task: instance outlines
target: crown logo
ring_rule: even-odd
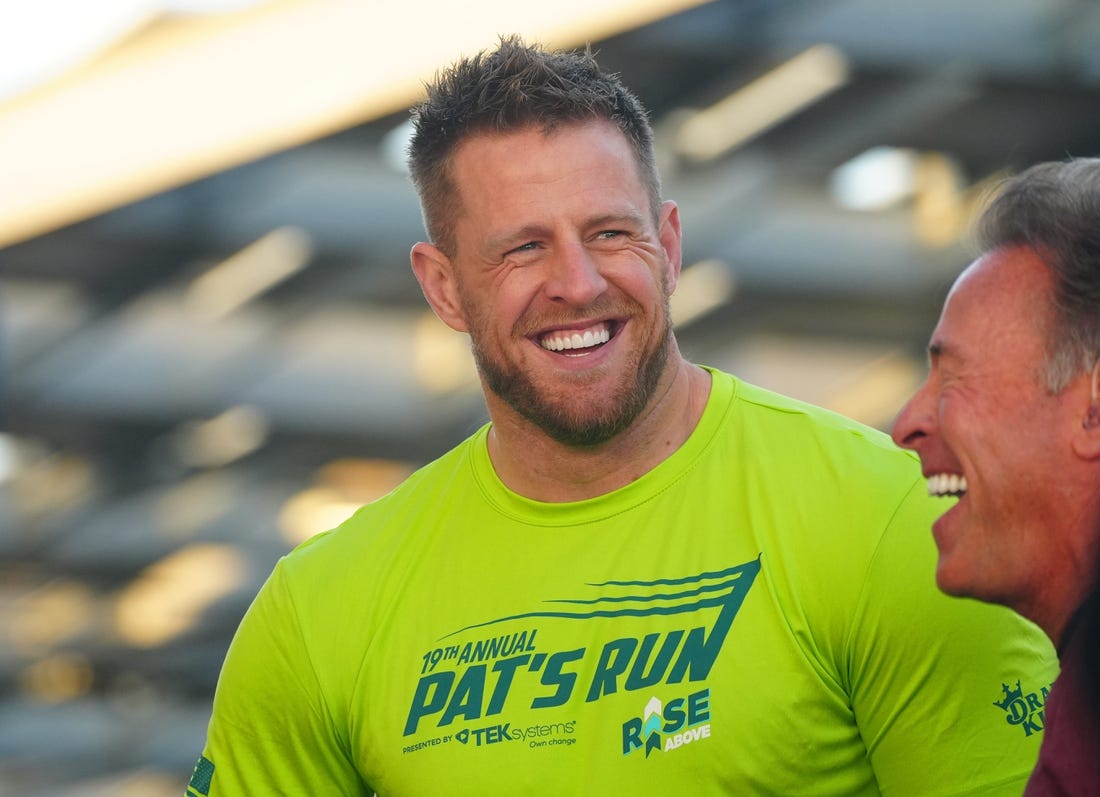
[[[1023,699],[1023,692],[1020,680],[1016,680],[1016,689],[1010,689],[1007,684],[1002,683],[1002,689],[1004,696],[1003,701],[994,701],[994,705],[1007,712],[1010,711],[1010,706],[1015,702]]]

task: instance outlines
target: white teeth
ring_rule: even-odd
[[[540,341],[540,345],[548,350],[557,352],[567,350],[573,350],[589,348],[607,342],[610,338],[608,327],[602,327],[596,330],[586,330],[583,334],[578,332],[548,336]]]
[[[960,496],[966,492],[968,488],[966,477],[958,474],[939,473],[928,477],[927,481],[928,495],[933,496]]]

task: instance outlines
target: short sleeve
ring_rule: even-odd
[[[347,751],[347,746],[329,714],[315,670],[303,642],[298,618],[282,567],[277,567],[245,615],[231,643],[218,681],[206,745],[195,774],[209,790],[188,792],[206,797],[236,797],[283,794],[370,795],[373,791],[363,783]]]
[[[846,652],[853,710],[883,795],[1001,795],[1018,797],[1035,762],[1042,736],[1042,707],[1057,670],[1056,651],[1039,628],[1006,608],[943,595],[935,585],[936,547],[931,535],[931,522],[947,508],[943,501],[926,497],[919,481],[896,512],[874,555],[853,622]]]

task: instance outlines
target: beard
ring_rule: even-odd
[[[537,385],[529,373],[484,345],[483,336],[471,329],[471,346],[478,370],[487,388],[517,412],[557,442],[574,447],[594,447],[612,439],[628,428],[648,404],[666,367],[672,340],[672,333],[667,294],[657,321],[658,335],[655,341],[636,353],[634,361],[623,370],[624,375],[609,395],[599,402],[593,402],[582,381],[556,398]]]

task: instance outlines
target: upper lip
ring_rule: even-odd
[[[965,475],[961,466],[949,451],[942,450],[933,457],[933,452],[927,449],[923,451],[915,451],[920,459],[922,475],[926,478],[931,476],[944,474],[961,476]]]
[[[966,477],[963,466],[959,463],[950,451],[942,450],[935,452],[926,449],[924,452],[917,452],[920,458],[922,476],[926,479],[937,476],[953,476]]]
[[[606,328],[609,340],[615,337],[621,325],[617,320],[605,318],[546,327],[534,332],[530,337],[537,345],[549,338],[565,336],[576,334],[582,334],[586,331],[601,327]]]
[[[926,468],[922,469],[922,475],[926,478],[937,475],[953,475],[964,476],[962,469],[946,468]]]
[[[602,324],[607,326],[612,333],[615,330],[617,322],[613,319],[609,318],[599,318],[546,327],[535,332],[533,337],[540,338],[557,333],[568,333],[585,330]]]

